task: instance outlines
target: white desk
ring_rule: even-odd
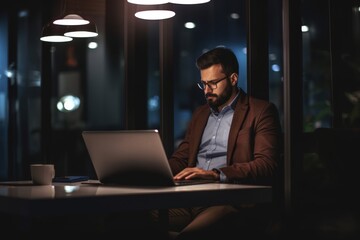
[[[154,235],[156,240],[163,239],[165,227],[167,223],[167,208],[190,207],[207,205],[267,203],[272,201],[272,188],[268,186],[259,186],[232,184],[211,183],[198,185],[170,187],[144,187],[96,186],[84,183],[67,184],[63,183],[55,183],[50,186],[35,186],[29,181],[0,183],[0,219],[4,216],[3,222],[0,221],[0,225],[11,233],[17,233],[19,238],[29,236],[49,236],[40,229],[47,229],[51,233],[62,234],[63,238],[76,231],[82,236],[94,237],[96,235],[103,237],[105,233],[110,237],[119,232],[130,234],[139,233],[142,237],[132,239],[143,239],[149,235]],[[150,230],[143,232],[131,228],[138,225],[140,217],[128,224],[128,218],[123,216],[134,216],[133,213],[156,209],[160,210],[160,230]],[[126,220],[118,222],[106,221],[106,228],[102,224],[102,219],[115,215]],[[113,224],[115,227],[108,227],[107,224]],[[101,224],[100,230],[95,230]],[[96,223],[91,224],[94,218]],[[120,231],[118,226],[123,226]]]
[[[133,210],[167,209],[177,207],[187,207],[207,205],[234,204],[263,203],[272,202],[272,188],[268,186],[260,186],[233,184],[213,183],[187,186],[167,187],[143,187],[97,186],[81,183],[64,184],[66,183],[55,183],[50,186],[33,186],[29,180],[24,182],[16,182],[0,183],[0,213],[30,217],[37,216],[54,216],[59,215],[88,213],[101,214]]]

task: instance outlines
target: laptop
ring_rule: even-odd
[[[106,184],[148,186],[171,186],[195,184],[214,182],[214,180],[203,180],[201,179],[174,181],[172,172],[158,130],[154,129],[148,130],[130,130],[108,131],[83,131],[82,136],[89,154],[93,166],[98,179],[101,184]]]

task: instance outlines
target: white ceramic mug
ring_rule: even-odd
[[[32,177],[33,184],[40,185],[50,185],[52,184],[52,180],[55,176],[55,169],[53,164],[32,164],[30,165],[31,171],[31,179]]]

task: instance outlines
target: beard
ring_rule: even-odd
[[[223,92],[219,95],[212,93],[207,93],[205,96],[207,102],[210,107],[215,110],[218,111],[218,108],[224,104],[230,99],[232,92],[232,88],[231,84],[227,84],[226,87]],[[212,97],[215,99],[210,98],[208,97]]]

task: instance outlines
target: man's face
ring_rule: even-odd
[[[230,76],[227,76],[227,78],[223,79],[226,75],[222,72],[222,68],[220,64],[216,64],[206,69],[200,71],[201,77],[201,81],[204,83],[209,83],[212,87],[206,84],[206,86],[203,91],[204,91],[205,97],[210,107],[216,110],[219,110],[226,105],[232,94],[232,85],[230,81]],[[210,82],[214,83],[217,82],[215,85]]]

